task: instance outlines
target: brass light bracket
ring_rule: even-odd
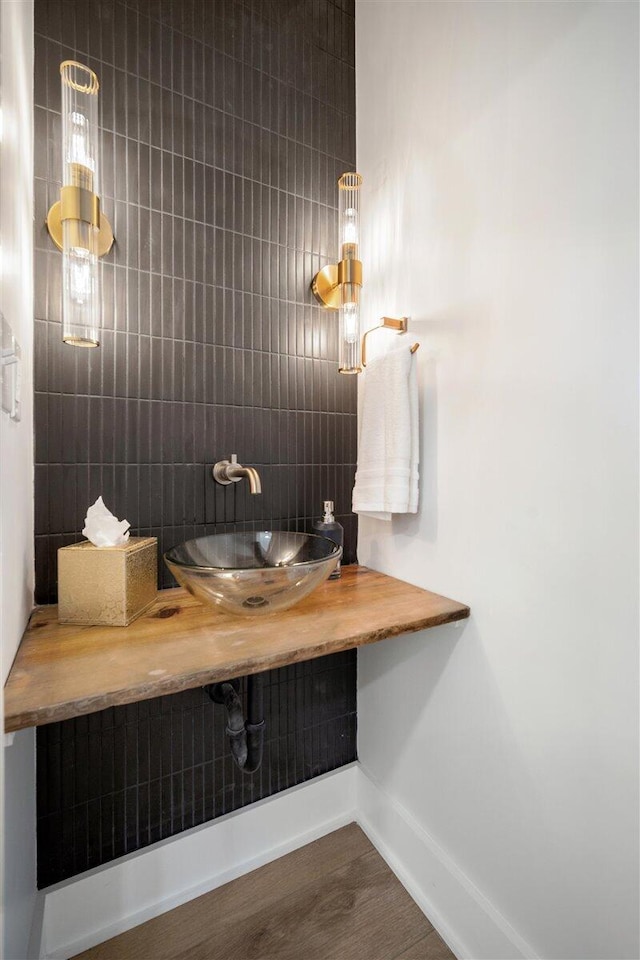
[[[339,310],[341,298],[338,282],[338,264],[331,264],[322,268],[314,277],[311,285],[311,289],[318,302],[323,306],[332,310]]]
[[[314,276],[311,286],[312,292],[321,305],[332,310],[338,310],[341,303],[341,295],[340,288],[343,283],[348,283],[362,287],[362,264],[360,260],[347,258],[342,260],[337,264],[331,264],[324,267]]]
[[[98,256],[102,257],[109,252],[114,242],[114,238],[111,226],[106,216],[101,210],[99,197],[91,191],[81,186],[64,186],[61,190],[61,199],[52,205],[46,217],[45,224],[54,243],[59,250],[63,251],[63,221],[68,220],[85,222],[99,228],[97,250]]]

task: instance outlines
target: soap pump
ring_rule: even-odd
[[[322,520],[318,520],[313,523],[313,533],[331,540],[342,548],[344,537],[344,530],[341,524],[336,521],[333,514],[334,508],[334,502],[327,499],[324,503],[324,515]],[[340,560],[338,560],[337,566],[328,579],[337,579],[341,577]]]

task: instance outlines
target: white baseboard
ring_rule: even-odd
[[[460,960],[537,960],[537,954],[453,861],[402,806],[386,794],[361,765],[357,771],[357,822],[445,941]]]
[[[40,896],[41,924],[34,937],[32,955],[40,960],[63,960],[255,869],[355,820],[460,960],[537,960],[537,954],[407,811],[376,784],[360,764],[355,763],[196,828],[47,889]]]
[[[354,763],[145,849],[46,889],[42,894],[42,927],[35,937],[34,954],[42,960],[63,960],[186,902],[292,851],[356,819],[355,803],[357,767]]]

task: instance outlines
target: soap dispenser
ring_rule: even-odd
[[[324,503],[324,515],[322,520],[318,520],[313,523],[313,533],[331,540],[339,546],[343,547],[344,531],[343,526],[336,521],[333,514],[334,506],[334,502],[327,499]],[[339,560],[335,569],[328,579],[338,579],[341,575],[341,565]]]

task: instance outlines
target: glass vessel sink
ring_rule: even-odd
[[[271,531],[252,533],[218,534],[191,540],[169,550],[164,556],[165,562],[178,583],[203,602],[217,606],[227,612],[242,616],[258,616],[271,614],[291,607],[309,594],[333,572],[343,550],[330,540],[316,535]]]

